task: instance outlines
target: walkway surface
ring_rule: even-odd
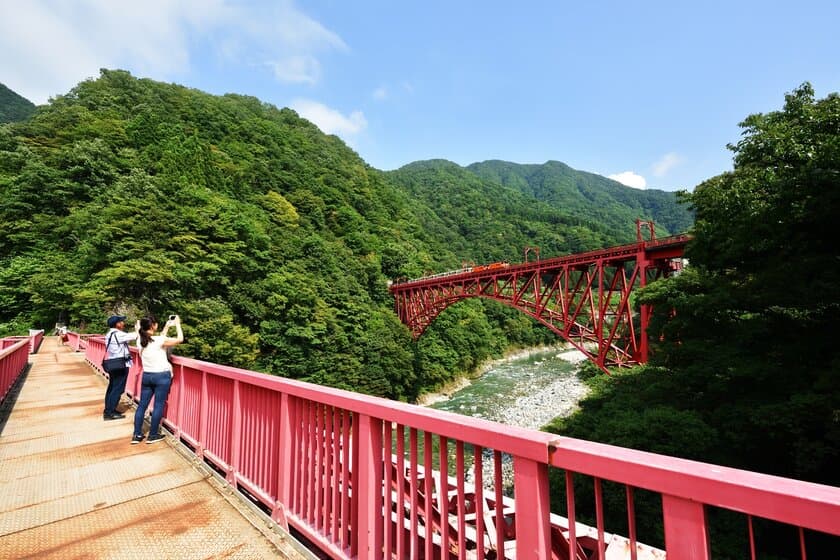
[[[31,368],[21,388],[5,425],[0,424],[0,558],[302,558],[289,540],[271,530],[249,507],[239,502],[215,477],[182,455],[170,436],[164,443],[131,445],[133,409],[129,409],[124,420],[102,421],[105,382],[84,362],[84,355],[59,345],[56,337],[46,337],[38,353],[30,356]]]

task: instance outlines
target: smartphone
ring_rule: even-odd
[[[170,315],[169,318],[170,321],[174,321],[176,319],[176,315]]]

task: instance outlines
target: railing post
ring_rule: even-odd
[[[241,433],[241,421],[242,409],[240,383],[239,380],[234,380],[233,385],[231,434],[231,453],[229,467],[226,477],[227,482],[236,488],[236,474],[239,470],[240,466]]]
[[[705,504],[669,495],[663,493],[662,500],[666,551],[668,558],[676,558],[688,560],[708,560],[710,556],[708,529],[706,519]]]
[[[550,510],[548,480],[548,468],[546,464],[542,464],[535,461],[514,456],[514,487],[517,512],[515,517],[516,543],[516,558],[551,558],[550,518]]]
[[[287,393],[282,393],[281,397],[279,443],[279,462],[280,468],[278,474],[278,501],[271,514],[272,519],[288,531],[288,522],[285,512],[291,507],[292,493],[292,483],[293,453],[295,444],[293,424],[294,412],[291,407],[296,406],[295,400]]]
[[[366,415],[360,415],[353,418],[359,422],[359,430],[358,493],[354,488],[353,497],[357,507],[358,541],[358,558],[374,560],[383,558],[383,499],[382,495],[383,467],[383,421]]]
[[[173,367],[177,368],[178,398],[178,405],[176,417],[177,419],[177,423],[175,436],[180,439],[184,424],[184,410],[185,396],[184,394],[185,390],[184,369],[182,365],[177,363],[173,363]]]
[[[207,444],[207,440],[209,407],[207,372],[201,369],[201,388],[199,406],[199,419],[197,455],[202,459],[204,458],[204,451]]]

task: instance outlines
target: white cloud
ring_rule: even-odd
[[[321,69],[320,64],[317,59],[311,56],[297,55],[299,56],[290,56],[274,62],[267,63],[273,70],[275,77],[281,81],[295,83],[305,83],[314,84],[319,80],[321,73]]]
[[[372,97],[376,100],[380,101],[384,100],[388,98],[388,92],[387,87],[383,86],[378,88],[372,93]]]
[[[347,46],[340,37],[297,9],[290,0],[282,0],[260,5],[224,0],[147,0],[143,2],[115,2],[111,0],[28,0],[3,7],[0,26],[0,82],[36,103],[45,103],[50,96],[64,93],[84,79],[97,76],[100,68],[125,68],[136,74],[162,80],[172,80],[191,69],[191,49],[214,45],[215,55],[225,62],[270,69],[278,80],[296,83],[316,83],[321,77],[321,65],[317,57],[329,52],[346,50]]]
[[[281,0],[270,7],[270,13],[262,13],[237,5],[241,11],[238,23],[239,28],[247,30],[248,39],[256,44],[251,49],[263,58],[256,63],[267,65],[273,69],[275,77],[283,82],[317,84],[321,74],[321,64],[314,55],[335,50],[344,51],[349,48],[338,35],[296,9],[290,0]]]
[[[683,163],[684,158],[675,152],[671,152],[666,154],[652,166],[654,177],[665,177],[671,169]]]
[[[647,185],[646,179],[643,176],[639,175],[632,171],[626,171],[621,173],[609,175],[608,178],[612,179],[632,188],[645,189]]]
[[[318,102],[306,99],[296,99],[290,105],[300,116],[310,121],[320,128],[325,134],[336,134],[346,140],[350,137],[356,135],[367,127],[367,121],[361,111],[354,111],[348,116],[343,115],[339,111]]]
[[[247,21],[256,23],[256,27],[262,30],[257,33],[267,39],[280,41],[287,47],[310,51],[327,50],[331,49],[346,50],[347,46],[338,35],[324,27],[318,22],[296,9],[290,0],[281,0],[274,3],[272,14],[265,15],[265,19],[259,19],[258,14],[250,14]]]

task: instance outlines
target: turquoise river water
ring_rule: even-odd
[[[578,401],[586,394],[587,387],[574,375],[583,356],[579,351],[558,347],[531,351],[517,357],[497,361],[489,365],[484,373],[465,387],[453,393],[448,397],[428,405],[433,408],[496,421],[511,425],[538,429],[556,416],[566,415],[575,410]]]

